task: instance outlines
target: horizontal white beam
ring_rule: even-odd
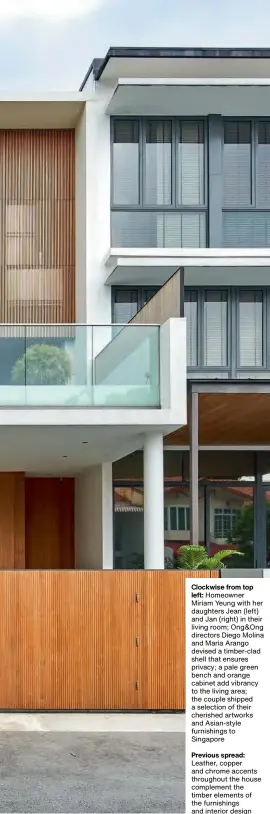
[[[231,451],[235,451],[270,452],[270,445],[199,445],[198,447],[199,451],[224,451],[222,452]],[[190,447],[189,445],[164,445],[164,452],[167,451],[172,452],[170,451],[184,452],[189,451]]]

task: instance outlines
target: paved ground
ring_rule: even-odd
[[[52,712],[14,713],[0,713],[0,731],[29,732],[102,732],[185,732],[185,715],[181,713],[141,713],[135,712],[131,713],[87,712]]]
[[[98,814],[120,812],[184,812],[184,733],[174,732],[138,732],[134,733],[92,732],[85,733],[65,732],[30,732],[0,731],[0,812],[35,812],[41,814],[94,812]]]

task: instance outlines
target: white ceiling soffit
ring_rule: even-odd
[[[125,282],[128,285],[164,285],[179,267],[179,260],[177,256],[168,257],[166,253],[161,257],[157,254],[151,255],[147,255],[147,250],[139,250],[139,255],[134,254],[134,250],[130,250],[131,254],[123,249],[123,254],[119,248],[115,251],[113,248],[108,254],[105,260],[105,285],[117,285]]]
[[[50,95],[39,98],[15,99],[6,100],[0,97],[0,129],[67,129],[75,127],[83,110],[85,102],[85,98],[79,98],[78,94],[63,95]]]
[[[265,111],[269,109],[270,101],[270,79],[251,80],[237,79],[233,80],[211,79],[196,80],[188,79],[152,79],[119,79],[116,87],[107,107],[107,114],[112,115],[168,115],[203,116],[211,114],[219,114],[225,116],[265,116]]]
[[[213,285],[224,285],[225,279],[227,285],[243,285],[243,271],[245,275],[244,285],[270,285],[270,249],[261,250],[251,249],[246,250],[214,249],[130,249],[111,248],[104,259],[105,275],[104,281],[106,285],[162,285],[182,266],[185,270],[185,285]],[[220,269],[220,281],[217,273]],[[204,269],[203,277],[201,271],[202,267]]]

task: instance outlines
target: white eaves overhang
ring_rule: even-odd
[[[180,267],[178,250],[156,249],[127,249],[111,248],[104,259],[105,271],[105,284],[110,285],[126,284],[141,285],[163,285],[173,274]]]
[[[173,116],[205,116],[211,114],[227,116],[265,116],[270,107],[270,78],[264,78],[226,78],[210,79],[204,78],[119,78],[106,109],[107,115]]]
[[[213,285],[217,286],[236,285],[254,286],[263,285],[270,285],[270,249],[175,249],[153,248],[149,249],[141,248],[111,248],[104,259],[105,275],[104,283],[108,285],[162,286],[178,268],[185,268],[185,285]]]
[[[30,94],[23,97],[1,94],[0,97],[0,129],[71,129],[75,128],[83,111],[86,101],[90,99],[89,94],[83,94],[78,92],[68,93],[70,92],[55,93],[54,92],[43,94]]]

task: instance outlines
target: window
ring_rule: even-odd
[[[270,122],[257,119],[253,120],[224,120],[223,172],[223,246],[227,248],[266,248],[270,246]]]
[[[113,125],[113,200],[116,205],[130,205],[139,203],[139,130],[137,121],[127,120],[116,120]]]
[[[172,127],[170,121],[146,122],[145,159],[145,174],[144,197],[144,203],[148,205],[170,205],[172,200],[172,162],[171,158],[172,148]]]
[[[187,322],[187,366],[197,366],[198,362],[198,313],[197,292],[187,292],[185,294],[184,312]]]
[[[227,365],[227,291],[210,291],[205,293],[203,317],[204,353],[204,366],[221,367]]]
[[[261,291],[256,292],[252,291],[242,291],[239,296],[239,367],[261,367],[263,364],[263,300]]]
[[[205,126],[203,121],[184,121],[176,119],[135,119],[115,119],[112,124],[112,191],[111,238],[113,247],[157,248],[204,247],[206,243],[206,202],[205,179]]]
[[[214,510],[214,539],[227,539],[228,536],[233,529],[239,512],[237,509],[227,508],[218,508]]]
[[[190,511],[189,507],[185,506],[170,506],[164,508],[164,527],[165,531],[190,531]]]
[[[121,325],[126,323],[133,318],[133,317],[154,295],[158,289],[158,287],[141,288],[112,288],[112,321]]]
[[[241,379],[245,377],[245,370],[254,370],[254,374],[259,376],[261,370],[270,370],[270,289],[248,289],[232,287],[228,289],[185,289],[185,314],[187,321],[187,364],[189,368],[198,368],[206,375],[210,377],[214,370],[220,370],[220,376],[235,377],[238,373]]]
[[[188,122],[179,122],[177,163],[178,173],[178,201],[180,205],[197,206],[203,205],[204,201],[204,127],[202,122],[196,122],[192,121]]]
[[[137,313],[138,309],[138,294],[137,290],[133,290],[117,289],[114,293],[113,321],[120,324],[127,323]]]
[[[270,208],[270,122],[264,122],[260,121],[258,125],[258,134],[256,172],[256,200],[257,206],[265,206]]]
[[[223,169],[223,182],[224,204],[227,206],[245,206],[251,204],[251,122],[247,121],[224,121],[224,128]]]

